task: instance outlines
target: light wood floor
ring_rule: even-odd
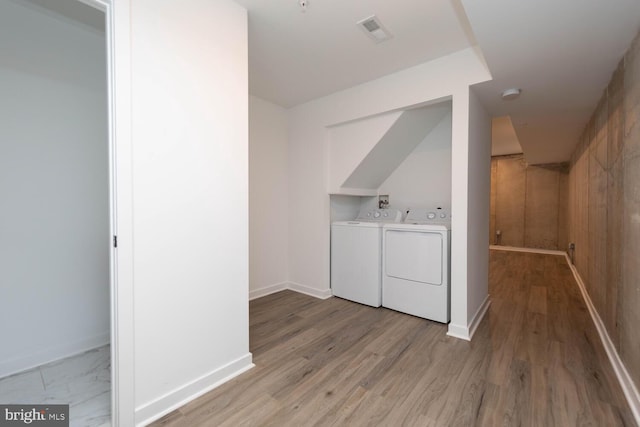
[[[635,424],[568,266],[561,256],[492,251],[490,271],[491,308],[471,343],[447,337],[446,326],[385,309],[375,309],[335,298],[322,301],[288,290],[250,302],[250,342],[255,368],[159,420],[157,426],[431,426],[619,426]]]

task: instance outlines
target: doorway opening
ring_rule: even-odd
[[[79,0],[9,0],[0,3],[0,37],[3,53],[0,59],[0,121],[0,195],[4,203],[0,215],[0,271],[2,286],[0,333],[8,344],[0,348],[0,403],[69,404],[71,425],[99,426],[109,423],[111,411],[111,319],[113,199],[109,121],[107,45],[105,11]]]

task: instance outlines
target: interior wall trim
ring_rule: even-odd
[[[109,330],[92,337],[87,337],[71,342],[66,342],[52,348],[43,349],[30,354],[26,354],[11,360],[0,362],[0,378],[2,378],[23,372],[37,367],[43,365],[84,353],[88,351],[102,347],[110,343],[110,335]]]
[[[327,299],[333,296],[330,288],[324,290],[320,290],[303,285],[293,282],[289,282],[287,289],[304,294],[320,299]]]
[[[535,248],[531,248],[517,247],[497,245],[490,245],[490,250],[498,250],[519,252],[523,252],[545,254],[565,256],[567,252],[558,250],[551,250]]]
[[[469,330],[469,340],[471,340],[475,334],[478,328],[485,316],[488,311],[491,304],[490,295],[488,294],[483,302],[476,312],[472,319],[470,323]]]
[[[640,426],[640,393],[636,385],[627,370],[605,327],[603,322],[593,304],[582,279],[576,268],[571,262],[569,256],[565,254],[566,260],[570,268],[577,283],[602,342],[607,355],[618,380],[626,398],[636,422]]]
[[[446,335],[454,338],[469,341],[471,340],[470,328],[464,325],[460,325],[452,323],[449,323],[448,328]]]
[[[468,326],[449,323],[447,333],[448,336],[467,341],[471,341],[474,335],[485,316],[491,304],[490,295],[487,296],[474,315]]]
[[[320,299],[327,299],[333,296],[331,289],[319,290],[300,284],[293,282],[283,282],[253,290],[249,292],[249,301],[285,290],[289,290],[310,296]]]
[[[256,366],[252,362],[252,353],[247,354],[205,375],[179,387],[152,401],[137,407],[135,411],[136,426],[145,426],[201,396],[241,374]]]
[[[249,292],[249,301],[259,298],[275,293],[285,290],[289,289],[288,282],[282,282],[276,284],[261,288],[253,290]]]

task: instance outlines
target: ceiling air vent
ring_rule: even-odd
[[[357,22],[357,25],[371,38],[377,43],[390,39],[392,36],[390,32],[385,28],[377,17],[374,15]]]

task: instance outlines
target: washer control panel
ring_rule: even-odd
[[[400,211],[396,209],[372,209],[368,210],[361,210],[356,219],[358,221],[383,222],[401,222],[402,215]]]

